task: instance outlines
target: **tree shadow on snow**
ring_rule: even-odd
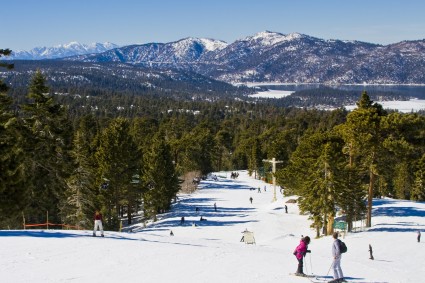
[[[93,238],[102,238],[98,233],[97,237],[92,237],[92,231],[80,231],[77,233],[71,231],[61,230],[8,230],[0,231],[0,237],[24,237],[47,238],[88,238],[86,237]],[[116,234],[119,232],[114,232],[111,234],[105,231],[105,238],[110,238],[120,240],[140,240],[138,239],[126,237],[126,234]]]
[[[407,228],[389,227],[376,227],[374,226],[367,231],[372,232],[412,232],[410,233],[416,232],[418,231],[418,227],[413,228]],[[389,226],[394,224],[387,224]]]
[[[249,207],[220,207],[220,200],[214,198],[202,197],[198,198],[194,197],[189,197],[185,198],[181,198],[177,203],[173,204],[171,211],[158,215],[159,220],[155,223],[150,224],[147,228],[140,229],[137,231],[145,231],[150,228],[154,229],[167,227],[186,226],[190,226],[195,223],[198,226],[229,226],[239,224],[245,224],[253,221],[248,221],[240,220],[242,218],[247,217],[249,212],[255,211],[255,208]],[[181,220],[182,216],[186,219],[182,225]],[[227,220],[228,218],[235,218],[239,220]],[[207,220],[205,221],[200,221],[201,217]],[[216,209],[213,207],[215,202],[217,205]]]
[[[72,238],[85,237],[89,236],[89,234],[85,234],[69,232],[62,230],[58,231],[50,230],[45,231],[35,230],[9,230],[7,231],[3,230],[5,231],[0,231],[0,237],[31,237],[52,238]]]
[[[180,220],[178,220],[172,219],[163,221],[150,225],[150,228],[154,229],[167,227],[169,228],[178,226],[183,227],[188,227],[194,225],[198,227],[207,226],[230,226],[239,224],[243,224],[257,222],[259,221],[225,221],[209,220],[207,217],[205,221],[199,221],[199,217],[195,219],[186,219],[184,224],[180,224]],[[146,228],[141,231],[146,231],[147,229]]]
[[[378,216],[399,217],[424,217],[425,215],[425,210],[423,210],[413,207],[375,207],[373,210],[373,216]]]
[[[238,184],[231,181],[226,181],[228,182],[222,182],[218,183],[214,182],[215,183],[206,182],[202,182],[199,186],[200,189],[209,189],[220,190],[218,189],[227,190],[248,190],[249,192],[250,188],[252,190],[257,189],[246,185]]]

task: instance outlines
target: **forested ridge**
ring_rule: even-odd
[[[50,222],[91,228],[93,211],[98,208],[104,213],[106,229],[119,230],[119,220],[125,217],[130,224],[133,214],[141,210],[147,218],[155,219],[158,214],[169,210],[181,186],[181,178],[188,172],[208,173],[212,171],[246,169],[258,176],[269,179],[271,167],[262,160],[274,158],[283,162],[278,165],[277,179],[287,195],[298,194],[301,211],[308,213],[318,234],[330,232],[337,208],[344,210],[348,224],[365,216],[370,227],[370,201],[372,197],[389,196],[402,199],[425,200],[425,117],[414,113],[388,112],[372,101],[367,92],[359,93],[357,101],[358,108],[350,112],[343,109],[328,111],[277,106],[267,101],[247,101],[218,95],[212,100],[182,99],[178,97],[150,94],[143,95],[105,90],[100,96],[80,97],[62,94],[47,83],[49,78],[38,70],[29,79],[24,97],[15,95],[13,88],[0,81],[0,167],[0,229],[22,229],[23,216],[30,223],[44,223],[48,212]],[[9,51],[1,49],[0,56],[7,55]],[[2,67],[14,67],[2,63]]]

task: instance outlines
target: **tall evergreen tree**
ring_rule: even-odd
[[[59,104],[55,103],[53,96],[49,94],[49,89],[46,84],[46,79],[39,70],[37,71],[32,78],[29,88],[28,96],[29,102],[22,106],[23,112],[23,120],[25,132],[25,145],[24,149],[26,157],[25,163],[26,177],[30,181],[31,201],[27,211],[32,220],[39,222],[45,220],[46,210],[51,217],[51,221],[60,221],[59,212],[59,202],[63,197],[63,193],[66,188],[65,180],[68,176],[71,170],[67,167],[70,163],[69,153],[72,136],[72,129],[66,114],[64,107]]]
[[[417,201],[425,201],[425,154],[424,154],[419,161],[417,165],[417,169],[415,175],[415,179],[413,187],[411,194],[411,199]]]
[[[164,212],[169,210],[172,202],[180,188],[178,176],[176,173],[175,166],[173,163],[170,147],[166,142],[161,132],[154,137],[151,150],[146,154],[143,180],[146,185],[146,191],[143,196],[144,202],[144,212],[146,216],[153,217],[154,221],[156,221],[158,213]]]
[[[251,151],[248,159],[250,162],[250,171],[253,171],[255,175],[254,178],[259,178],[259,171],[262,166],[263,168],[263,161],[260,141],[258,137],[251,139]]]
[[[189,132],[184,134],[182,138],[178,141],[179,153],[180,151],[178,165],[181,173],[192,171],[199,171],[203,174],[207,174],[213,170],[213,165],[215,144],[214,137],[211,133],[211,131],[205,124],[201,124],[193,129]]]
[[[137,187],[132,182],[133,176],[141,173],[142,159],[141,154],[130,133],[130,124],[128,120],[124,118],[117,118],[111,122],[109,126],[100,133],[98,149],[95,154],[98,165],[98,172],[99,183],[106,183],[102,190],[103,210],[106,210],[107,227],[117,230],[119,226],[118,218],[122,216],[122,207],[127,206],[127,218],[131,224],[131,218]]]
[[[411,113],[403,114],[395,112],[385,116],[382,122],[382,128],[385,133],[385,138],[383,142],[383,146],[386,151],[380,167],[386,169],[381,171],[380,175],[384,177],[388,187],[385,191],[389,194],[398,198],[407,199],[411,199],[411,192],[414,185],[415,174],[416,166],[418,161],[425,152],[425,117],[420,115]]]
[[[19,132],[19,128],[18,121],[11,108],[13,101],[7,94],[9,87],[0,80],[0,228],[16,228],[21,226],[17,219],[21,219],[21,214],[26,204],[27,199],[26,188],[24,183],[22,162],[23,158],[23,153],[21,147],[21,136]],[[0,49],[0,57],[4,55],[6,56],[10,54],[10,50]],[[13,68],[13,64],[0,63],[0,67],[5,67],[9,69]]]
[[[233,139],[232,135],[230,131],[224,130],[222,129],[217,132],[214,138],[215,144],[214,155],[216,156],[215,161],[215,169],[218,171],[226,170],[230,170],[231,168],[230,157],[232,153],[233,149],[232,145]]]
[[[360,99],[357,103],[357,108],[347,115],[347,120],[341,132],[346,143],[350,151],[350,160],[354,160],[359,163],[359,167],[363,168],[368,175],[369,184],[368,187],[368,199],[366,225],[367,227],[371,227],[372,207],[372,200],[374,196],[374,189],[376,177],[378,175],[379,159],[382,155],[382,141],[383,139],[381,127],[381,118],[386,115],[386,113],[379,104],[373,102],[368,95],[367,92],[363,92]]]
[[[342,183],[344,167],[344,158],[341,152],[343,141],[338,137],[331,133],[319,133],[308,134],[304,137],[290,159],[290,164],[276,174],[278,183],[284,186],[285,195],[290,195],[294,194],[299,196],[298,201],[301,211],[309,213],[318,237],[320,234],[320,229],[323,228],[323,234],[331,233],[333,221],[336,211],[336,206],[338,203],[338,195],[340,195],[343,188],[343,183]]]
[[[89,228],[92,224],[93,213],[96,209],[96,179],[95,168],[91,160],[92,158],[89,154],[88,145],[85,139],[84,131],[80,129],[75,132],[75,135],[73,145],[73,149],[71,153],[75,164],[72,174],[67,180],[67,189],[61,202],[61,214],[65,223],[77,226],[83,228]]]

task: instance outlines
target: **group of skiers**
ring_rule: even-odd
[[[333,232],[333,239],[334,239],[332,247],[333,264],[332,265],[334,273],[333,280],[328,282],[334,283],[345,282],[347,281],[343,278],[343,273],[341,267],[341,260],[342,254],[338,240],[338,232]],[[312,252],[308,248],[310,241],[310,237],[306,236],[301,238],[300,244],[296,248],[293,254],[295,255],[298,262],[298,267],[295,275],[300,276],[306,276],[303,271],[303,260],[307,253]]]
[[[342,255],[338,238],[339,236],[338,232],[334,232],[332,236],[334,240],[332,246],[332,253],[333,261],[332,265],[334,274],[333,276],[333,280],[329,281],[329,283],[334,283],[347,282],[344,278],[343,273],[341,267],[341,261]],[[293,253],[298,261],[298,266],[295,275],[300,276],[306,276],[303,271],[303,260],[307,253],[311,253],[311,250],[308,249],[308,245],[310,244],[310,237],[305,235],[300,241],[299,245],[295,249]],[[102,214],[97,209],[94,216],[94,224],[93,237],[96,237],[96,233],[99,228],[101,233],[101,237],[105,237],[104,236],[102,221]],[[421,233],[418,230],[417,235],[417,241],[420,242]],[[181,218],[181,224],[184,223],[184,217]],[[171,230],[170,236],[174,236],[174,234]],[[206,220],[201,217],[201,221]],[[215,210],[216,208],[216,204],[214,204]]]

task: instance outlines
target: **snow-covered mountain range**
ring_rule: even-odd
[[[228,82],[322,83],[334,84],[349,83],[408,84],[425,84],[425,40],[405,41],[388,45],[381,45],[357,41],[325,40],[298,33],[284,34],[268,31],[264,31],[228,44],[224,42],[210,39],[187,38],[179,41],[168,43],[151,43],[140,45],[133,45],[111,50],[98,54],[83,55],[69,58],[67,60],[90,62],[98,62],[113,61],[159,68],[171,68],[197,72],[215,79]]]
[[[243,82],[270,83],[310,83],[333,84],[425,84],[425,40],[407,41],[386,45],[381,45],[357,41],[331,40],[326,40],[298,33],[284,34],[275,32],[265,31],[235,41],[229,44],[220,40],[200,38],[186,38],[178,41],[166,43],[150,43],[138,45],[131,45],[118,48],[113,44],[104,45],[91,49],[75,43],[75,48],[68,52],[69,48],[61,47],[47,48],[20,54],[16,53],[14,59],[36,59],[67,57],[63,60],[94,63],[109,62],[117,62],[158,69],[167,70],[171,69],[201,74],[210,78],[231,83]],[[81,55],[73,56],[77,52]]]
[[[161,67],[168,66],[175,68],[180,68],[184,65],[198,63],[205,54],[210,53],[217,52],[226,48],[228,44],[222,41],[218,40],[200,38],[186,38],[175,42],[165,43],[151,43],[140,45],[131,45],[111,50],[98,54],[93,54],[83,55],[67,58],[66,60],[90,62],[118,62],[143,65],[146,66],[157,66]]]
[[[82,44],[77,42],[72,42],[68,43],[51,47],[37,47],[32,49],[28,51],[12,51],[12,55],[5,59],[26,60],[31,60],[52,59],[61,58],[85,54],[91,54],[105,52],[105,51],[119,47],[118,45],[109,42],[101,43]]]

